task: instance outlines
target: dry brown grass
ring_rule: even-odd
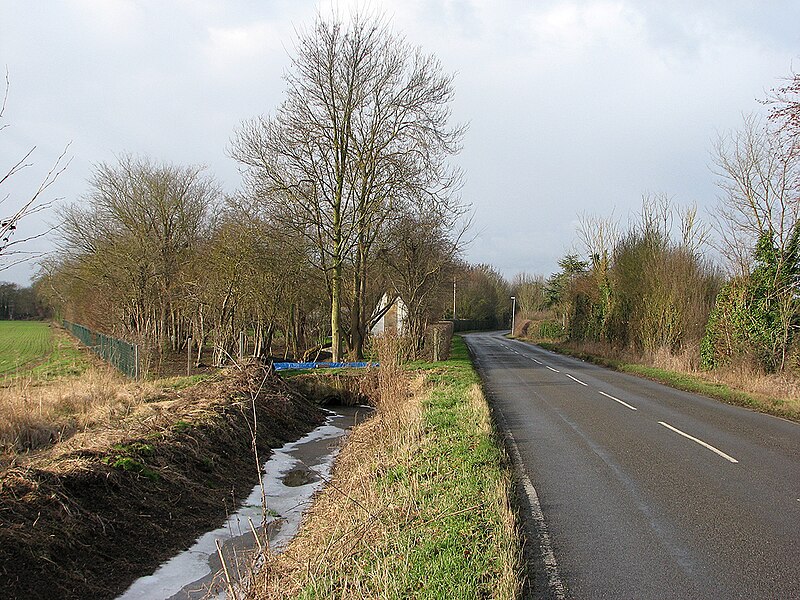
[[[682,373],[750,394],[758,399],[770,402],[774,399],[780,400],[789,410],[800,411],[800,379],[791,374],[768,374],[746,361],[709,371],[700,369],[699,349],[695,348],[687,348],[675,356],[665,349],[650,356],[645,356],[642,361],[647,365],[670,371]]]
[[[617,364],[639,364],[669,372],[686,375],[713,384],[725,386],[734,392],[743,392],[751,396],[755,402],[769,412],[776,406],[783,412],[800,414],[800,378],[791,373],[777,374],[766,373],[746,361],[710,371],[700,369],[699,351],[696,347],[683,349],[679,354],[673,354],[667,349],[662,349],[652,353],[638,354],[631,351],[620,350],[599,342],[585,342],[579,343],[569,342],[561,345],[581,355],[599,357]],[[718,396],[725,400],[727,394],[723,393]]]
[[[392,352],[398,341],[385,337],[379,344],[379,355],[382,367],[379,371],[379,396],[376,400],[376,413],[373,418],[355,427],[349,435],[347,444],[337,460],[332,480],[317,497],[312,508],[307,514],[300,532],[284,553],[268,555],[265,567],[260,570],[248,594],[248,598],[271,599],[293,598],[316,580],[350,572],[349,563],[366,548],[384,548],[401,525],[415,509],[413,503],[415,482],[411,481],[404,497],[395,497],[392,504],[386,505],[374,484],[376,475],[410,464],[423,432],[421,404],[418,397],[409,393],[409,381]],[[368,598],[391,597],[391,561],[378,561],[379,569],[369,574],[368,580],[344,577],[339,598]],[[421,392],[422,378],[415,380],[413,388]],[[385,590],[386,594],[375,595],[375,589]]]
[[[519,552],[516,524],[510,501],[511,480],[507,471],[497,477],[497,464],[477,472],[468,466],[470,483],[482,491],[469,490],[459,504],[460,488],[455,489],[441,482],[462,481],[464,474],[455,472],[464,467],[460,456],[448,456],[454,449],[437,436],[426,408],[434,391],[444,388],[457,391],[457,426],[469,431],[468,440],[490,439],[493,431],[488,406],[477,383],[440,383],[432,388],[423,375],[411,379],[398,365],[391,351],[393,340],[384,340],[385,348],[381,350],[377,410],[374,418],[354,428],[337,460],[332,479],[316,499],[299,532],[283,554],[269,554],[247,592],[247,598],[259,600],[293,598],[381,599],[415,597],[434,598],[449,597],[513,598],[517,596]],[[464,539],[463,553],[486,552],[475,564],[492,565],[470,592],[464,592],[463,583],[472,575],[457,567],[452,572],[430,563],[438,558],[437,539]],[[459,525],[461,516],[470,512],[470,525]],[[409,590],[409,585],[420,575],[424,582]],[[475,544],[472,534],[482,540]],[[419,550],[427,546],[429,554]]]
[[[22,454],[48,447],[68,439],[79,432],[100,427],[115,427],[138,405],[157,394],[157,388],[153,385],[131,382],[110,368],[96,367],[87,370],[81,377],[38,383],[31,377],[15,379],[10,386],[0,388],[0,457],[6,462]]]
[[[55,598],[116,597],[135,577],[151,573],[157,565],[192,543],[200,533],[216,528],[239,498],[247,497],[255,484],[257,470],[253,468],[253,445],[262,456],[272,447],[297,438],[324,419],[321,411],[283,382],[255,365],[239,370],[232,369],[212,377],[156,381],[145,385],[124,382],[110,391],[99,382],[94,391],[74,382],[73,399],[81,390],[93,398],[108,394],[85,415],[93,424],[54,446],[14,457],[14,463],[0,469],[0,564],[3,568],[2,598]],[[254,422],[259,424],[255,440],[252,436]]]
[[[699,350],[696,347],[692,348],[686,348],[674,355],[668,348],[661,348],[655,352],[650,354],[645,354],[642,360],[645,364],[667,370],[686,373],[698,373],[700,361]]]
[[[740,390],[762,399],[779,399],[785,407],[800,414],[800,381],[796,376],[777,374],[767,374],[746,365],[738,365],[724,368],[709,372],[705,371],[696,371],[692,373],[699,377],[728,386],[733,389]]]

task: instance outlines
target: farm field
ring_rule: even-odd
[[[0,377],[6,379],[21,376],[32,376],[36,379],[51,379],[67,375],[79,375],[87,368],[88,362],[82,353],[77,349],[69,336],[46,322],[34,321],[0,321]]]
[[[6,374],[18,371],[28,365],[40,362],[52,353],[54,345],[54,336],[48,323],[29,321],[0,321],[0,374]]]

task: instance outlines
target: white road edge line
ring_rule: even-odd
[[[573,376],[569,374],[565,374],[567,377],[578,383],[583,386],[588,387],[588,384],[585,383],[581,381]]]
[[[537,493],[525,469],[517,443],[512,433],[504,422],[504,427],[513,461],[517,466],[517,472],[529,502],[532,516],[537,525],[539,537],[539,545],[540,553],[547,574],[548,586],[557,600],[566,600],[566,588],[560,576],[558,565],[554,554],[548,529]]]
[[[602,391],[599,391],[600,394],[619,403],[620,404],[634,411],[638,410],[637,408],[625,402],[606,393]]]
[[[558,370],[548,365],[546,367],[550,370],[557,373],[561,373]]]
[[[693,441],[733,463],[738,463],[738,460],[723,452],[711,445],[674,427],[660,420],[659,424],[675,432],[684,437]]]

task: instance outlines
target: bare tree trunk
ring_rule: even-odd
[[[193,337],[197,346],[197,354],[195,362],[195,366],[198,367],[201,365],[203,351],[206,334],[204,324],[203,306],[201,303],[198,307],[197,317],[197,321],[195,322],[194,333]]]
[[[350,319],[351,340],[349,344],[351,360],[359,360],[363,356],[362,313],[361,278],[359,260],[360,262],[360,253],[354,270],[353,281],[353,305],[351,310]]]
[[[341,339],[341,326],[340,322],[341,312],[342,272],[341,249],[341,235],[335,237],[334,248],[334,257],[331,296],[331,350],[333,362],[339,362],[341,357],[342,340]],[[336,228],[341,217],[337,210],[334,220],[334,227]]]

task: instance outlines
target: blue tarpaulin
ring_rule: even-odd
[[[294,369],[305,369],[328,368],[356,368],[377,367],[380,363],[372,362],[277,362],[272,365],[275,371]]]

